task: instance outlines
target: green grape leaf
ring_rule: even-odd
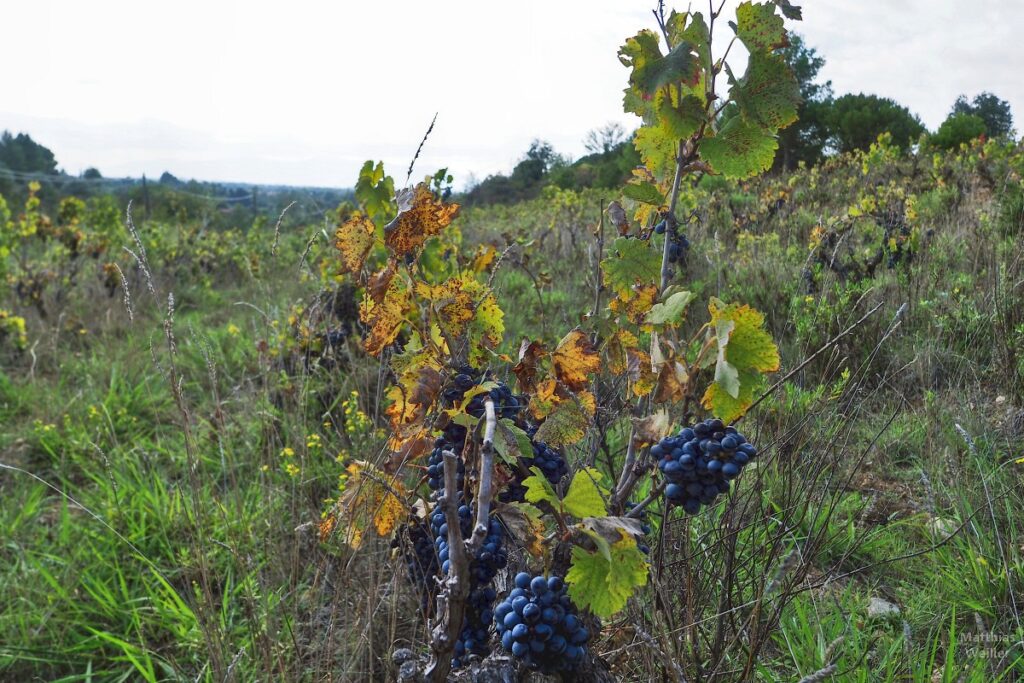
[[[688,41],[681,41],[666,55],[662,56],[658,34],[650,30],[643,30],[634,37],[629,39],[619,52],[620,61],[626,66],[632,68],[629,80],[630,84],[642,95],[651,96],[660,88],[670,83],[678,82],[694,85],[700,76],[700,65],[693,51],[693,47]]]
[[[701,65],[705,72],[710,72],[713,65],[710,48],[710,32],[701,12],[687,13],[679,13],[673,10],[666,23],[669,39],[674,43],[687,42],[692,45],[700,60]]]
[[[597,483],[601,473],[595,469],[581,469],[575,473],[565,497],[562,501],[563,509],[578,518],[606,516],[607,512],[602,492]]]
[[[730,69],[729,75],[732,86],[730,96],[738,105],[743,115],[770,131],[776,131],[789,125],[797,120],[797,108],[801,100],[799,86],[792,70],[781,56],[769,53],[754,52],[750,56],[746,72],[741,79],[735,79]]]
[[[532,475],[523,480],[523,485],[526,489],[525,498],[528,502],[535,503],[546,501],[558,510],[561,510],[561,502],[547,478],[538,467],[534,466],[530,468]]]
[[[781,366],[777,347],[764,327],[764,315],[747,305],[727,304],[713,298],[709,305],[711,323],[719,337],[719,361],[716,365],[715,382],[706,390],[701,403],[716,416],[726,422],[731,422],[745,413],[753,401],[753,393],[762,380],[762,373],[775,372]],[[723,346],[722,338],[726,333],[728,337]]]
[[[517,455],[526,458],[532,458],[534,454],[530,439],[526,432],[507,419],[503,419],[498,422],[494,447],[500,458],[507,464],[515,466],[517,461]]]
[[[697,295],[689,291],[679,291],[668,296],[664,302],[655,304],[648,313],[645,321],[652,324],[678,324],[684,319],[686,310],[691,302],[696,299]]]
[[[635,201],[642,203],[660,207],[665,204],[665,199],[663,194],[654,184],[647,182],[632,182],[624,186],[623,193],[626,197]]]
[[[600,263],[607,284],[617,295],[630,296],[633,286],[652,284],[659,281],[661,265],[660,255],[644,240],[619,237],[612,243],[609,256]]]
[[[678,147],[678,138],[674,137],[664,125],[644,125],[637,130],[634,137],[634,145],[646,168],[656,176],[665,176],[674,169]]]
[[[610,551],[607,557],[601,552],[589,552],[578,546],[573,546],[570,568],[565,577],[571,599],[577,606],[589,610],[599,617],[608,618],[621,610],[637,588],[647,584],[649,567],[645,558],[638,548],[635,539],[631,536],[620,532],[620,539],[610,546]]]
[[[768,2],[761,4],[756,4],[748,0],[738,6],[736,12],[737,19],[735,30],[738,37],[744,44],[750,53],[769,51],[786,46],[787,41],[783,18],[775,14],[775,4]]]
[[[686,95],[680,100],[673,96],[661,97],[658,106],[658,112],[662,129],[671,137],[676,139],[687,138],[694,134],[706,120],[707,114],[703,99],[693,95]]]
[[[758,126],[748,121],[742,116],[734,116],[712,137],[704,138],[699,145],[700,156],[718,173],[733,179],[743,179],[764,171],[771,167],[774,160],[777,143],[775,137],[766,132]]]

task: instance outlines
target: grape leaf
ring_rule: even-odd
[[[679,291],[670,295],[664,302],[655,304],[647,315],[646,322],[653,324],[677,324],[682,322],[689,304],[697,298],[695,293],[688,291]]]
[[[636,36],[629,39],[619,52],[620,61],[626,66],[632,68],[629,80],[630,84],[642,95],[650,96],[657,90],[667,84],[677,82],[695,84],[700,75],[700,64],[693,51],[693,46],[686,41],[681,41],[666,55],[662,56],[659,36],[651,30],[643,30]]]
[[[686,12],[680,13],[673,10],[666,24],[670,40],[674,43],[685,41],[690,43],[699,57],[702,68],[705,72],[709,72],[713,67],[710,49],[710,32],[701,12]]]
[[[775,4],[768,2],[761,4],[756,4],[749,1],[740,4],[736,11],[737,21],[735,26],[736,34],[752,54],[757,52],[770,51],[787,45],[786,33],[783,18],[775,14]]]
[[[460,277],[455,277],[437,285],[431,285],[422,281],[416,281],[414,288],[415,293],[420,297],[428,301],[437,314],[436,319],[442,330],[452,338],[460,337],[465,331],[468,325],[475,315],[475,302],[466,289],[466,281]]]
[[[564,579],[569,586],[569,595],[575,604],[603,618],[610,617],[622,609],[637,588],[647,584],[649,567],[634,538],[620,531],[620,539],[610,546],[610,556],[606,558],[601,552],[589,552],[578,546],[573,546],[570,568]]]
[[[719,377],[719,365],[716,365],[716,381],[706,390],[701,403],[716,416],[727,422],[731,422],[743,414],[753,401],[753,392],[760,381],[762,373],[773,372],[779,370],[780,360],[777,347],[764,327],[764,318],[761,313],[746,305],[727,304],[713,298],[708,308],[711,314],[711,323],[719,334],[728,331],[728,339],[723,349],[720,342],[719,355],[729,367]]]
[[[637,130],[634,136],[634,145],[646,168],[653,174],[657,176],[665,176],[674,169],[678,147],[678,140],[664,125],[644,125]]]
[[[529,468],[532,475],[523,480],[523,485],[526,489],[525,498],[528,502],[534,503],[543,502],[547,502],[557,509],[561,511],[561,502],[547,478],[538,467],[533,466]]]
[[[361,214],[357,214],[350,218],[337,228],[335,235],[335,245],[340,253],[343,270],[347,272],[358,273],[363,267],[365,260],[373,246],[375,226],[369,218]]]
[[[774,160],[777,143],[775,138],[755,124],[748,121],[742,116],[734,116],[712,137],[705,138],[700,142],[699,149],[701,157],[710,164],[714,171],[732,179],[743,179],[769,169]]]
[[[664,196],[657,186],[648,182],[631,182],[623,187],[623,194],[627,197],[635,201],[659,207],[664,206]]]
[[[632,289],[635,284],[645,285],[659,282],[661,263],[659,255],[643,240],[619,237],[611,245],[609,257],[605,258],[601,263],[606,282],[618,295],[628,297],[632,296]]]
[[[561,446],[570,445],[579,441],[583,438],[590,424],[593,413],[593,397],[590,395],[590,405],[583,401],[578,402],[572,399],[561,401],[548,415],[534,437],[535,441],[541,441],[553,446]],[[580,398],[587,392],[580,392]]]
[[[609,309],[618,315],[624,315],[632,324],[640,324],[651,310],[658,295],[657,285],[653,284],[637,285],[632,287],[629,295],[625,296],[620,294],[609,302]]]
[[[729,76],[732,86],[730,95],[740,108],[743,115],[769,131],[776,131],[789,125],[797,120],[797,108],[801,100],[799,86],[792,70],[781,56],[769,53],[754,52],[750,56],[744,77],[737,80],[729,69]]]
[[[570,391],[577,391],[586,387],[589,383],[592,375],[600,369],[600,357],[589,337],[579,329],[575,329],[565,336],[552,354],[552,368],[557,379]]]
[[[377,301],[368,294],[360,304],[360,320],[371,327],[364,341],[364,349],[373,356],[379,355],[383,348],[392,343],[397,337],[404,321],[405,314],[411,305],[407,291],[392,280],[381,299]]]
[[[534,454],[532,445],[529,437],[524,431],[509,420],[503,419],[497,423],[497,438],[494,443],[495,448],[502,460],[507,464],[515,466],[517,462],[517,455],[526,458],[532,458]]]
[[[707,113],[705,107],[704,100],[694,95],[687,95],[681,99],[670,96],[661,98],[657,108],[662,128],[666,132],[668,137],[680,139],[689,137],[694,134],[707,119]]]
[[[472,298],[475,308],[473,319],[469,323],[469,337],[470,345],[468,357],[471,364],[479,366],[486,360],[486,350],[495,348],[502,342],[504,335],[504,314],[491,290],[484,283],[465,277],[462,281],[462,286],[465,292]]]
[[[454,220],[460,209],[458,204],[444,202],[436,197],[426,184],[421,183],[413,190],[407,188],[398,194],[400,212],[396,218],[385,227],[385,244],[399,257],[413,252],[423,245],[429,238],[437,235]]]
[[[379,162],[375,165],[371,160],[367,160],[361,169],[358,177],[354,192],[356,199],[372,220],[377,221],[377,219],[386,220],[392,213],[392,200],[394,196],[394,180],[384,172],[383,162]]]
[[[735,321],[727,319],[720,319],[715,323],[718,352],[715,371],[715,380],[732,398],[738,398],[740,390],[738,369],[727,360],[726,351],[732,331],[735,329]]]
[[[601,475],[597,469],[580,469],[574,475],[567,493],[562,502],[562,508],[569,513],[578,518],[593,517],[606,515],[607,511],[601,490],[598,486],[597,481]]]
[[[405,496],[406,492],[401,481],[376,468],[372,463],[358,461],[349,465],[346,486],[336,505],[335,512],[340,519],[347,522],[345,542],[357,549],[365,537],[365,532],[371,525],[381,537],[390,535],[400,521],[408,515],[408,506],[396,494]]]

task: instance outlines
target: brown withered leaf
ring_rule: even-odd
[[[335,238],[335,246],[339,250],[344,272],[358,273],[362,268],[374,242],[374,233],[375,227],[372,221],[362,214],[357,214],[346,221],[336,229]]]
[[[383,269],[373,274],[368,280],[366,289],[371,298],[376,302],[380,303],[386,294],[397,271],[397,262],[391,257]]]
[[[660,410],[643,418],[632,418],[635,436],[635,440],[641,443],[656,443],[668,435],[672,427],[671,418],[666,410]]]
[[[521,344],[517,363],[513,368],[513,372],[517,378],[518,385],[521,391],[528,393],[534,393],[536,389],[539,362],[547,355],[541,342],[524,339]]]
[[[597,372],[600,368],[601,363],[599,354],[588,336],[577,328],[564,337],[552,354],[552,368],[559,381],[571,391],[581,390],[589,384],[591,375]]]
[[[655,403],[663,403],[681,401],[686,395],[686,372],[684,367],[676,361],[672,360],[661,365],[653,399]]]
[[[624,209],[618,201],[612,201],[607,208],[607,213],[612,223],[616,228],[620,236],[624,236],[628,234],[630,229],[630,225]]]
[[[400,212],[396,218],[385,227],[385,243],[392,251],[397,258],[413,252],[423,245],[428,239],[438,234],[454,220],[460,209],[458,204],[444,202],[436,197],[426,184],[420,183],[413,192],[403,191],[399,197],[399,206]]]

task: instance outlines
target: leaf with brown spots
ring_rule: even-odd
[[[396,257],[402,257],[417,250],[430,238],[437,235],[452,222],[459,212],[459,204],[446,203],[436,197],[426,184],[420,183],[414,190],[403,190],[399,195],[400,214],[385,227],[385,243],[392,251]]]
[[[379,302],[368,295],[362,301],[360,307],[360,320],[371,328],[364,341],[364,347],[367,352],[375,356],[379,355],[383,348],[392,343],[397,338],[410,306],[408,292],[398,286],[393,279]]]
[[[369,218],[361,214],[356,214],[337,228],[335,235],[335,245],[340,253],[344,272],[357,273],[362,269],[366,259],[374,243],[374,234],[375,226]]]
[[[345,542],[357,549],[364,540],[366,531],[372,527],[379,536],[389,536],[400,521],[408,516],[408,507],[405,501],[406,491],[399,480],[367,462],[358,461],[349,465],[345,490],[339,498],[334,512],[339,520],[345,522]],[[337,525],[330,525],[332,529]]]
[[[599,354],[587,335],[577,328],[564,337],[552,355],[552,368],[557,378],[569,391],[577,391],[587,386],[590,382],[591,376],[599,370],[601,364]]]
[[[644,323],[647,316],[655,304],[658,294],[658,289],[656,285],[651,284],[647,285],[634,285],[629,295],[619,294],[609,302],[609,309],[618,315],[624,316],[628,321],[637,325]]]

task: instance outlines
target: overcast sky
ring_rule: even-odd
[[[558,151],[578,158],[586,131],[616,119],[631,129],[637,122],[621,113],[621,93],[627,74],[615,54],[625,38],[652,24],[651,1],[593,0],[574,2],[519,0],[515,2],[394,0],[387,2],[280,0],[178,0],[158,3],[133,0],[21,0],[4,3],[0,61],[0,129],[24,131],[53,150],[62,168],[73,174],[95,165],[105,176],[157,176],[167,169],[181,178],[327,186],[351,186],[363,159],[381,159],[399,180],[435,111],[439,122],[417,165],[416,176],[448,165],[461,187],[468,178],[509,171],[535,137],[550,141]],[[836,94],[861,91],[891,97],[908,106],[932,129],[942,121],[958,94],[988,90],[1011,102],[1018,129],[1024,129],[1024,0],[804,0],[804,21],[791,25],[828,60],[822,76],[832,81]]]

